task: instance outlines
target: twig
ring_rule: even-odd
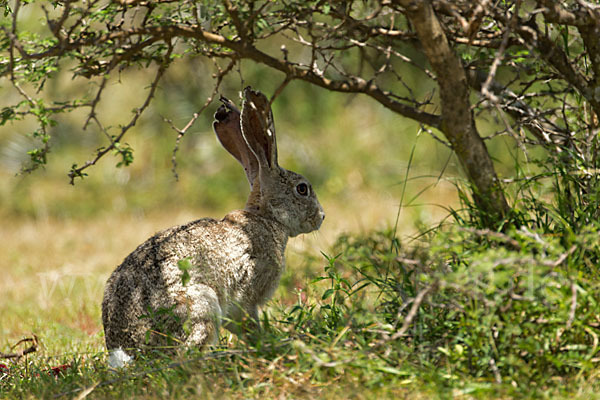
[[[26,338],[22,339],[10,348],[13,349],[22,343],[28,342],[32,343],[30,347],[13,353],[0,353],[0,358],[9,359],[19,359],[25,355],[32,353],[37,351],[38,343],[38,339],[36,335],[34,335],[30,338]]]
[[[501,45],[494,59],[487,78],[483,85],[482,84],[481,92],[485,97],[489,99],[494,103],[498,103],[498,99],[489,89],[490,85],[492,82],[496,73],[497,69],[504,57],[505,52],[507,47],[509,38],[513,27],[518,17],[518,13],[520,4],[520,1],[517,1],[516,5],[516,9],[514,11],[509,25],[507,25]]]
[[[490,358],[490,359],[489,363],[495,378],[496,383],[501,384],[502,382],[502,378],[498,368],[494,359],[495,358]]]
[[[171,160],[172,166],[172,171],[176,181],[178,181],[179,177],[177,171],[177,153],[179,150],[181,140],[188,130],[195,122],[202,113],[212,102],[218,91],[224,77],[230,72],[237,62],[237,59],[233,58],[225,69],[221,70],[217,63],[218,73],[216,76],[216,82],[213,91],[199,111],[193,114],[193,116],[183,129],[176,128],[170,119],[163,118],[164,121],[170,124],[171,128],[178,133],[173,151]]]
[[[555,340],[557,344],[564,332],[571,328],[574,321],[576,315],[577,301],[577,287],[574,281],[571,284],[572,297],[571,295],[571,304],[568,318],[564,328],[559,328],[556,333]]]
[[[91,119],[95,119],[99,123],[96,118],[96,108],[101,98],[101,96],[106,86],[108,80],[107,76],[103,76],[102,80],[98,89],[98,90],[94,99],[90,105],[90,111],[86,120],[83,126],[84,131],[87,127]]]
[[[101,382],[98,382],[84,389],[83,390],[74,400],[82,400],[86,398],[99,384]]]
[[[561,255],[558,259],[550,264],[553,268],[557,267],[558,266],[564,262],[577,248],[576,244],[575,246],[574,244],[568,251],[562,254]]]
[[[134,115],[128,124],[122,127],[120,133],[113,139],[109,145],[97,151],[94,159],[88,161],[81,166],[72,168],[68,175],[72,186],[74,182],[77,177],[82,177],[82,171],[95,164],[106,154],[116,148],[116,144],[120,142],[129,129],[133,127],[137,122],[139,118],[148,107],[155,94],[159,82],[170,63],[170,57],[173,49],[172,45],[170,45],[165,55],[163,63],[159,65],[158,70],[152,83],[151,84],[149,92],[144,102],[140,107],[136,109]]]
[[[410,310],[405,319],[402,326],[399,331],[398,331],[389,338],[389,341],[392,341],[404,336],[411,324],[418,311],[421,304],[425,297],[429,292],[433,290],[435,284],[433,284],[420,291],[414,299],[413,303]]]
[[[500,232],[496,232],[488,229],[461,228],[460,228],[458,229],[464,231],[474,234],[479,237],[487,237],[499,240],[504,242],[508,245],[513,249],[517,251],[521,251],[521,246],[519,242],[511,237],[507,235]]]
[[[288,75],[287,74],[285,78],[275,91],[269,101],[269,105],[273,105],[272,104],[276,98],[277,97],[282,93],[284,89],[292,79],[292,77]]]
[[[566,330],[570,329],[574,321],[576,312],[577,304],[577,287],[574,281],[571,284],[572,297],[571,298],[571,305],[568,319],[566,324],[565,329]]]

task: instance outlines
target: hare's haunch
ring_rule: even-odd
[[[102,317],[107,348],[120,360],[129,358],[120,349],[136,348],[143,349],[180,343],[201,347],[216,340],[221,320],[229,321],[224,326],[233,332],[254,331],[258,326],[258,308],[270,298],[278,285],[285,264],[284,253],[288,237],[317,230],[323,221],[325,215],[309,182],[303,176],[279,167],[273,118],[268,99],[261,93],[246,87],[241,113],[228,99],[220,98],[223,103],[215,114],[214,128],[220,143],[243,165],[251,190],[245,209],[231,212],[220,221],[206,218],[159,232],[134,250],[112,274],[107,283],[102,304]]]

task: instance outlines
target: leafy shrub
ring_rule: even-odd
[[[556,376],[567,377],[584,376],[600,363],[599,351],[600,317],[597,312],[600,295],[597,260],[600,252],[596,225],[591,225],[584,232],[567,238],[544,234],[523,228],[506,234],[455,227],[446,231],[440,230],[430,237],[430,242],[407,253],[390,232],[375,233],[362,237],[341,237],[335,246],[337,257],[329,259],[325,276],[317,280],[329,283],[322,296],[323,302],[315,318],[325,323],[309,325],[311,334],[315,334],[315,325],[336,332],[349,325],[358,340],[379,351],[390,367],[402,368],[406,362],[424,369],[432,367],[449,377],[468,376],[526,387],[534,386]]]

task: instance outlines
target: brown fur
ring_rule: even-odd
[[[231,321],[224,326],[237,333],[258,328],[258,307],[262,305],[273,295],[285,267],[284,252],[289,237],[319,229],[324,217],[323,210],[307,180],[300,175],[278,167],[275,136],[271,112],[265,96],[248,88],[244,91],[245,99],[241,114],[226,98],[216,114],[215,130],[222,144],[243,166],[252,189],[245,209],[231,212],[220,221],[206,218],[159,232],[134,250],[113,273],[107,282],[102,305],[102,314],[107,348],[143,348],[182,343],[201,347],[216,340],[221,320]],[[190,279],[184,286],[182,280],[183,272],[178,266],[178,262],[188,258],[193,266],[189,271]]]

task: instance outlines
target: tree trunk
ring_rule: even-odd
[[[423,50],[436,74],[440,91],[442,119],[441,130],[451,144],[453,149],[466,173],[471,184],[474,201],[484,214],[483,222],[491,228],[508,213],[509,208],[486,147],[475,126],[469,95],[469,87],[465,71],[460,60],[451,48],[434,11],[429,1],[401,0],[399,2],[406,10],[406,15],[414,27],[422,45]]]

